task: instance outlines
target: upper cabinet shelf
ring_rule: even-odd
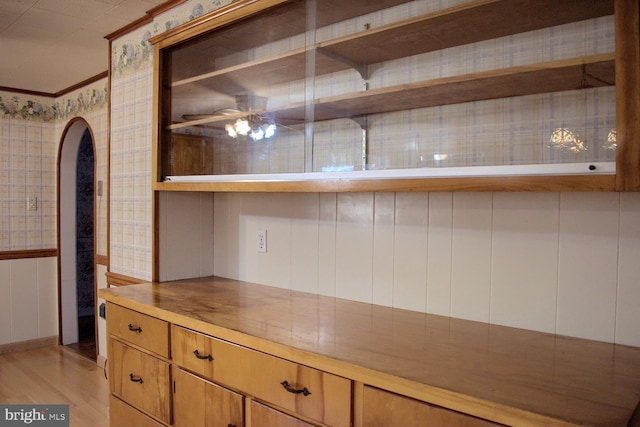
[[[593,77],[590,81],[591,88],[612,85],[615,80],[615,62],[613,54],[601,54],[592,56],[529,65],[405,84],[324,98],[314,100],[314,120],[320,121],[344,118],[351,118],[372,114],[492,99],[577,89],[582,77],[583,70]],[[285,105],[276,110],[267,109],[255,112],[264,113],[272,113],[278,122],[291,125],[304,122],[307,105],[303,102],[290,105]],[[229,115],[213,115],[170,125],[168,129],[177,129],[193,126],[227,122],[245,115],[243,112]]]
[[[607,0],[590,2],[587,8],[584,3],[570,0],[498,0],[494,1],[476,0],[443,10],[411,18],[319,44],[319,49],[340,57],[348,58],[355,63],[367,65],[477,42],[613,14],[613,1]]]
[[[311,11],[305,2],[276,0],[272,1],[259,0],[263,8],[272,7],[258,14],[252,9],[247,11],[247,16],[243,18],[242,25],[223,26],[222,19],[219,28],[214,18],[213,26],[217,32],[214,38],[200,37],[188,41],[185,45],[193,47],[175,52],[172,60],[190,64],[184,67],[178,67],[173,70],[173,80],[184,80],[208,78],[207,73],[198,73],[199,70],[211,68],[210,58],[222,57],[232,52],[243,52],[255,47],[291,38],[305,33],[309,28],[309,20],[315,20],[315,27],[322,27],[392,7],[410,2],[410,0],[353,0],[349,1],[337,0],[324,0],[317,2],[317,9]],[[246,3],[255,3],[254,1],[240,0],[229,5],[230,10],[221,9],[219,16],[223,18],[237,10],[237,6]],[[240,9],[239,18],[244,14]],[[193,52],[202,52],[194,56]],[[258,3],[257,10],[262,7]],[[180,40],[180,34],[176,38]]]
[[[436,11],[427,1],[323,1],[319,2],[268,0],[240,2],[208,19],[155,40],[158,58],[158,142],[155,157],[157,189],[177,188],[174,183],[162,183],[171,170],[172,155],[174,134],[200,135],[207,143],[207,173],[226,177],[273,174],[274,178],[247,183],[247,191],[273,191],[279,175],[348,171],[392,170],[421,169],[458,167],[463,177],[465,167],[545,164],[619,162],[621,150],[640,157],[631,120],[637,112],[621,114],[619,79],[627,86],[638,56],[633,47],[637,34],[621,34],[619,27],[635,18],[620,16],[622,7],[633,10],[626,0],[598,0],[587,4],[570,0],[474,0]],[[577,154],[551,148],[551,133],[561,128],[588,150]],[[584,172],[586,190],[617,190],[612,172],[600,177],[597,172]],[[245,120],[253,136],[232,136],[234,123]],[[553,184],[563,179],[551,178],[544,189],[567,189]],[[201,189],[226,191],[231,187],[205,185]],[[631,63],[619,63],[623,46]],[[265,138],[263,131],[270,123],[275,134]],[[302,191],[316,191],[307,183],[298,187]],[[419,188],[430,191],[429,177]],[[260,102],[239,103],[239,99],[256,99]],[[481,61],[509,65],[486,66]],[[448,67],[445,72],[430,72],[439,67]],[[507,109],[501,100],[512,98]],[[500,190],[500,186],[489,185],[488,190]]]
[[[314,47],[305,47],[258,60],[244,62],[240,64],[172,82],[174,96],[184,96],[205,90],[214,91],[231,95],[304,78],[307,74],[306,63],[309,53],[316,49],[314,76],[320,76],[353,67],[367,78],[367,66],[377,63],[494,38],[506,36],[551,26],[600,17],[613,14],[613,1],[596,1],[586,9],[580,2],[570,0],[524,1],[505,0],[497,1],[476,0],[470,3],[356,33],[348,36],[319,43]],[[575,88],[580,80],[579,76],[573,80],[573,86],[565,86],[557,90],[565,90]],[[279,22],[263,24],[279,26]],[[549,19],[531,19],[541,16]]]
[[[579,2],[569,0],[527,1],[502,0],[496,1],[477,0],[470,3],[417,17],[408,19],[317,44],[318,52],[315,74],[322,75],[350,67],[360,67],[418,54],[539,29],[613,14],[613,1],[597,1],[587,7]],[[279,55],[179,80],[172,83],[172,87],[203,81],[206,87],[216,91],[222,88],[233,91],[238,89],[228,83],[235,81],[247,82],[253,88],[299,79],[305,76],[305,57],[311,48],[301,48]],[[546,19],[531,19],[542,15]],[[264,24],[278,26],[280,22]]]

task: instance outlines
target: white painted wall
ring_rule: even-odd
[[[97,352],[98,356],[101,356],[106,359],[107,355],[107,343],[106,320],[100,317],[98,312],[96,315],[98,329],[97,346]],[[96,265],[95,274],[96,286],[98,290],[101,289],[107,288],[106,276],[107,268],[105,265]],[[105,303],[104,299],[98,297],[97,291],[95,297],[97,301],[97,306],[99,307],[101,303]]]
[[[76,273],[77,269],[76,256],[76,175],[77,156],[82,136],[87,127],[85,122],[77,121],[71,125],[66,133],[60,156],[60,220],[60,245],[59,250],[61,275],[61,294],[62,344],[66,345],[78,342],[79,332],[78,333],[77,286]]]
[[[197,236],[199,247],[204,247],[201,238],[210,234],[209,203],[201,204],[213,196],[214,274],[279,287],[401,308],[590,339],[640,346],[640,262],[640,193],[410,193],[268,194],[219,193],[212,195],[177,193],[164,195],[160,210],[176,229],[163,225],[167,238],[162,245],[176,255],[175,272],[164,270],[164,278],[192,277],[209,274],[203,267],[212,257],[208,248],[199,257],[190,250]],[[268,253],[257,253],[255,242],[257,229],[268,230]],[[195,208],[199,214],[186,212]]]

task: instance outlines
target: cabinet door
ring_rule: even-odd
[[[254,401],[251,401],[251,427],[272,427],[276,426],[281,427],[313,427],[313,425],[270,408]]]
[[[363,425],[367,427],[420,427],[429,426],[474,427],[494,426],[499,425],[485,420],[409,398],[371,387],[364,386],[363,399]]]
[[[109,385],[112,393],[134,407],[168,424],[171,419],[169,363],[137,350],[111,338],[109,359],[110,373]]]
[[[174,427],[227,427],[232,426],[239,427],[243,426],[243,396],[174,367]]]
[[[127,404],[112,395],[109,401],[109,414],[110,426],[116,427],[125,426],[148,427],[163,427],[163,425],[143,414]]]

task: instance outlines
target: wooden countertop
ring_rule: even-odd
[[[216,337],[365,383],[480,417],[511,425],[554,425],[577,424],[609,426],[627,425],[640,401],[640,348],[584,340],[361,303],[214,277],[135,285],[100,290],[99,295],[106,300]]]

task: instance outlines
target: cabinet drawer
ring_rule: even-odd
[[[111,394],[109,401],[109,414],[110,426],[115,427],[125,426],[148,427],[163,427],[163,425],[125,403]]]
[[[109,303],[107,310],[107,327],[108,333],[123,340],[166,358],[169,358],[169,323],[144,314],[113,304]]]
[[[445,426],[477,427],[496,426],[500,425],[495,423],[451,410],[371,387],[365,385],[363,395],[363,425],[369,427],[422,427],[426,425]]]
[[[244,397],[236,393],[184,371],[174,366],[173,375],[173,409],[174,427],[200,427],[231,426],[240,427],[244,425]]]
[[[217,360],[213,356],[214,351],[213,346],[217,341],[205,335],[177,326],[171,325],[171,345],[172,359],[174,364],[210,380],[214,380],[214,368],[217,364]]]
[[[109,381],[111,392],[116,396],[138,409],[168,424],[171,420],[170,395],[170,376],[168,363],[131,347],[115,339],[111,338],[109,343],[110,347],[110,381]]]
[[[223,341],[176,326],[172,326],[172,353],[174,363],[218,383],[240,391],[273,405],[301,415],[313,420],[336,427],[349,426],[351,422],[351,381],[331,374]]]
[[[269,407],[263,405],[252,400],[251,405],[251,427],[271,427],[275,426],[282,427],[314,427],[313,425],[285,414]]]

